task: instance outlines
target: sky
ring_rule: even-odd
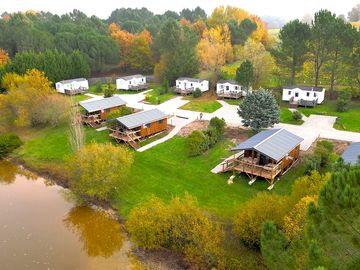
[[[289,20],[297,18],[301,19],[303,15],[308,13],[312,14],[321,9],[327,9],[337,14],[347,14],[351,8],[360,2],[360,0],[263,0],[224,0],[220,1],[208,0],[10,0],[8,1],[1,1],[0,8],[0,15],[5,11],[9,12],[13,12],[29,10],[40,10],[47,11],[58,14],[64,14],[74,9],[78,9],[89,15],[95,15],[103,19],[107,18],[114,9],[123,7],[136,8],[145,7],[157,14],[161,14],[167,10],[179,11],[185,8],[194,8],[199,5],[202,8],[210,15],[214,8],[220,5],[230,5],[242,8],[253,14],[261,16],[274,16]]]

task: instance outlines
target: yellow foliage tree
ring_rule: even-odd
[[[243,49],[241,58],[244,60],[249,60],[253,64],[254,74],[254,79],[253,86],[257,88],[261,86],[262,83],[266,83],[275,67],[275,62],[269,51],[268,53],[263,44],[255,41],[252,38],[246,41]]]
[[[145,249],[154,250],[166,248],[183,253],[187,261],[196,269],[209,269],[212,267],[217,267],[217,269],[222,269],[223,265],[221,261],[222,250],[220,246],[224,238],[224,232],[218,224],[214,224],[199,208],[195,199],[186,193],[184,198],[175,197],[167,205],[160,198],[152,198],[143,204],[133,209],[130,214],[127,221],[126,226],[132,236],[133,241],[139,246]]]
[[[229,29],[227,25],[223,26],[218,25],[214,28],[204,30],[203,36],[199,43],[197,48],[198,56],[202,69],[207,70],[215,71],[219,71],[222,66],[227,63],[232,62],[233,58],[230,33]]]
[[[10,60],[8,53],[3,49],[0,48],[0,67],[6,65]]]
[[[262,227],[263,222],[267,220],[272,220],[277,227],[281,228],[283,223],[283,219],[288,210],[288,201],[286,197],[278,195],[265,193],[259,193],[256,197],[250,200],[243,205],[236,215],[234,219],[234,232],[244,241],[248,244],[252,246],[259,246],[260,242],[260,238]]]
[[[306,222],[307,214],[308,207],[311,202],[316,202],[317,200],[317,196],[306,196],[302,198],[284,218],[283,225],[283,230],[288,239],[291,240],[296,237],[299,236],[305,226]]]
[[[122,188],[126,181],[131,166],[133,161],[133,155],[126,147],[115,146],[110,143],[102,144],[93,143],[88,145],[87,145],[74,154],[67,162],[67,166],[70,180],[69,184],[73,192],[78,195],[88,197],[93,199],[108,200],[118,190]]]

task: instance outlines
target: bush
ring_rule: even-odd
[[[71,189],[77,196],[82,197],[101,200],[110,200],[116,191],[122,187],[128,178],[128,174],[133,161],[133,156],[126,147],[115,146],[110,143],[101,144],[93,143],[82,148],[71,157],[68,159],[66,163],[69,175],[69,185]]]
[[[307,157],[305,162],[306,166],[306,172],[309,173],[314,170],[320,170],[329,166],[332,162],[336,160],[337,157],[333,151],[333,145],[331,142],[327,141],[319,141],[317,144],[313,154],[308,156]]]
[[[194,131],[187,137],[186,142],[186,148],[189,156],[197,156],[203,153],[203,151],[205,151],[207,147],[207,139],[203,132],[201,131]]]
[[[192,95],[194,98],[198,98],[202,96],[202,91],[198,88],[197,88],[192,92]]]
[[[302,114],[298,111],[296,110],[292,112],[292,117],[295,121],[299,121],[302,120]]]
[[[184,198],[176,197],[166,204],[161,199],[154,197],[143,204],[133,209],[130,214],[126,223],[126,227],[130,233],[135,244],[147,250],[158,250],[165,248],[184,254],[187,262],[197,269],[210,269],[213,267],[217,267],[221,268],[222,264],[220,260],[222,253],[220,246],[224,238],[224,233],[222,229],[218,224],[214,224],[200,209],[195,199],[186,193]]]
[[[102,93],[103,89],[102,86],[102,82],[101,81],[97,81],[95,85],[95,92],[98,93]]]
[[[104,98],[108,97],[112,97],[114,94],[116,90],[116,88],[109,82],[106,87],[104,91]]]
[[[213,117],[210,121],[209,125],[210,127],[214,127],[218,132],[218,133],[222,135],[224,133],[225,127],[226,124],[224,119],[221,119],[217,117]]]
[[[2,134],[4,135],[0,135],[0,158],[2,158],[6,156],[12,152],[14,150],[22,145],[22,142],[18,136],[13,134]]]
[[[351,92],[349,91],[344,91],[340,92],[336,105],[336,110],[339,112],[344,112],[348,110],[349,109],[349,105],[351,100]]]

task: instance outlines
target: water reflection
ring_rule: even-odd
[[[123,244],[124,239],[121,230],[120,224],[107,214],[101,211],[98,211],[90,207],[84,206],[79,207],[75,207],[71,209],[64,221],[65,226],[73,232],[77,234],[83,245],[83,249],[87,252],[88,256],[94,257],[95,256],[99,256],[107,258],[113,255],[115,252],[120,250]]]
[[[16,178],[16,174],[18,173],[18,166],[14,164],[4,160],[0,160],[0,183],[6,184],[10,184],[14,182]]]

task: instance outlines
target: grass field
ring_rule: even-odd
[[[299,108],[297,109],[305,115],[308,116],[312,114],[318,114],[325,115],[334,116],[338,117],[338,121],[335,123],[334,128],[341,130],[351,131],[356,132],[360,132],[360,101],[353,101],[350,105],[348,112],[336,112],[336,101],[330,100],[325,100],[322,104],[314,108]]]
[[[89,90],[88,92],[92,94],[99,95],[103,95],[104,91],[107,87],[107,84],[102,84],[102,91],[100,92],[97,91],[96,86],[97,85],[93,85],[89,86]],[[141,92],[143,91],[129,91],[121,90],[117,90],[116,89],[115,94],[136,94]],[[110,84],[115,88],[116,88],[116,84],[112,83]]]
[[[194,111],[199,112],[212,113],[222,107],[222,105],[215,99],[217,99],[217,95],[211,95],[210,93],[206,93],[201,96],[202,97],[194,98],[190,96],[183,98],[191,101],[179,108],[181,109]]]
[[[231,145],[229,141],[223,140],[204,155],[193,158],[187,157],[185,146],[185,138],[175,137],[170,140],[142,153],[134,152],[134,161],[128,181],[128,186],[122,188],[113,204],[119,210],[123,216],[127,215],[132,208],[153,195],[169,200],[176,195],[182,195],[186,192],[197,197],[200,206],[210,213],[220,218],[230,219],[234,213],[243,203],[262,191],[266,191],[267,183],[261,179],[250,186],[246,183],[247,178],[243,176],[237,177],[233,185],[227,185],[226,181],[231,174],[213,174],[209,171],[230,154],[229,149]],[[14,155],[23,159],[30,165],[47,168],[53,165],[62,166],[64,161],[72,152],[68,139],[66,125],[57,128],[45,129],[33,131],[25,143]],[[272,192],[283,194],[289,193],[293,182],[298,176],[303,175],[303,170],[300,165],[281,179]],[[100,132],[87,127],[86,132],[86,142],[95,141],[101,143],[109,141],[108,133],[106,131]]]
[[[291,124],[296,125],[301,125],[305,122],[302,120],[294,120],[293,117],[292,112],[287,108],[282,107],[281,109],[280,107],[280,122],[283,123]]]
[[[77,95],[70,97],[75,101],[73,102],[78,103],[85,100],[90,99],[90,97],[85,95]]]
[[[237,106],[244,100],[242,99],[226,99],[222,100],[229,104],[231,105],[235,105]]]
[[[161,93],[161,90],[159,86],[154,86],[152,90],[150,92],[146,93],[146,101],[150,103],[155,105],[160,104],[177,96],[175,95],[170,89],[168,93]]]

